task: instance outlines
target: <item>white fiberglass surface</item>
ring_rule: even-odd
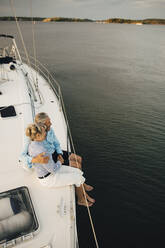
[[[50,243],[54,247],[67,248],[74,247],[73,233],[75,234],[74,190],[72,186],[54,189],[45,188],[41,186],[33,170],[27,171],[24,170],[19,163],[19,156],[23,148],[25,128],[29,123],[33,122],[31,104],[27,87],[23,74],[18,67],[15,71],[8,71],[7,64],[5,74],[6,80],[0,80],[0,89],[2,93],[0,96],[0,107],[12,105],[15,107],[16,115],[15,117],[0,118],[0,135],[1,139],[0,146],[1,153],[0,160],[0,184],[1,192],[23,186],[27,186],[29,190],[37,217],[39,222],[39,227],[38,234],[35,235],[34,238],[29,241],[16,245],[21,248],[34,247],[38,248],[46,245]],[[39,78],[39,88],[42,99],[42,103],[35,103],[35,113],[44,111],[50,116],[56,135],[61,143],[62,149],[66,149],[67,145],[67,131],[62,111],[57,98],[50,87],[43,78]]]

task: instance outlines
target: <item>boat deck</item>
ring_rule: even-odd
[[[43,77],[38,76],[38,86],[42,103],[40,102],[38,97],[33,107],[30,97],[24,72],[30,74],[31,69],[26,65],[15,64],[16,70],[10,70],[10,64],[3,64],[1,69],[0,90],[2,94],[0,96],[0,107],[8,106],[10,105],[14,106],[16,112],[16,116],[4,118],[0,117],[0,133],[1,141],[0,148],[1,152],[0,161],[0,192],[6,191],[12,189],[23,186],[27,186],[29,190],[39,224],[39,228],[33,238],[25,242],[18,243],[15,247],[28,248],[38,248],[43,247],[49,244],[53,247],[68,248],[72,248],[76,247],[76,232],[75,201],[74,186],[69,186],[60,188],[52,189],[45,188],[41,186],[33,170],[34,169],[25,170],[19,161],[19,157],[23,147],[25,135],[24,136],[26,126],[33,122],[33,113],[45,112],[50,116],[56,135],[60,142],[62,149],[67,149],[67,130],[65,120],[58,100],[50,86]],[[35,78],[35,74],[33,70],[33,75]]]

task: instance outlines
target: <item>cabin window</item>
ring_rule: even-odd
[[[2,118],[11,117],[12,117],[16,116],[16,112],[14,106],[6,106],[8,107],[2,106],[4,107],[0,107],[0,113]]]
[[[22,241],[24,241],[24,237],[31,234],[38,229],[39,225],[36,217],[34,209],[29,192],[28,188],[24,186],[22,187],[21,187],[4,192],[0,193],[0,246],[13,240],[17,241],[18,238],[22,238]]]

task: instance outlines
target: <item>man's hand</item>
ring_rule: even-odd
[[[35,157],[33,157],[32,162],[32,163],[47,164],[49,160],[49,156],[45,156],[44,157],[45,153],[46,152],[41,153]]]
[[[57,160],[61,162],[62,165],[64,162],[64,160],[61,154],[60,153],[57,157]]]

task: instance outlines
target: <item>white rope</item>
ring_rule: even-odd
[[[85,199],[86,204],[89,217],[91,225],[92,230],[94,237],[95,243],[97,248],[99,248],[98,242],[97,239],[95,230],[91,214],[88,204],[85,190],[84,185],[82,185],[82,187]],[[73,150],[73,152],[75,155],[77,167],[78,167],[78,162],[76,157],[76,153],[74,145],[72,136],[68,121],[65,108],[63,98],[61,93],[61,102],[64,113],[66,120],[67,127],[69,132],[70,139]]]

